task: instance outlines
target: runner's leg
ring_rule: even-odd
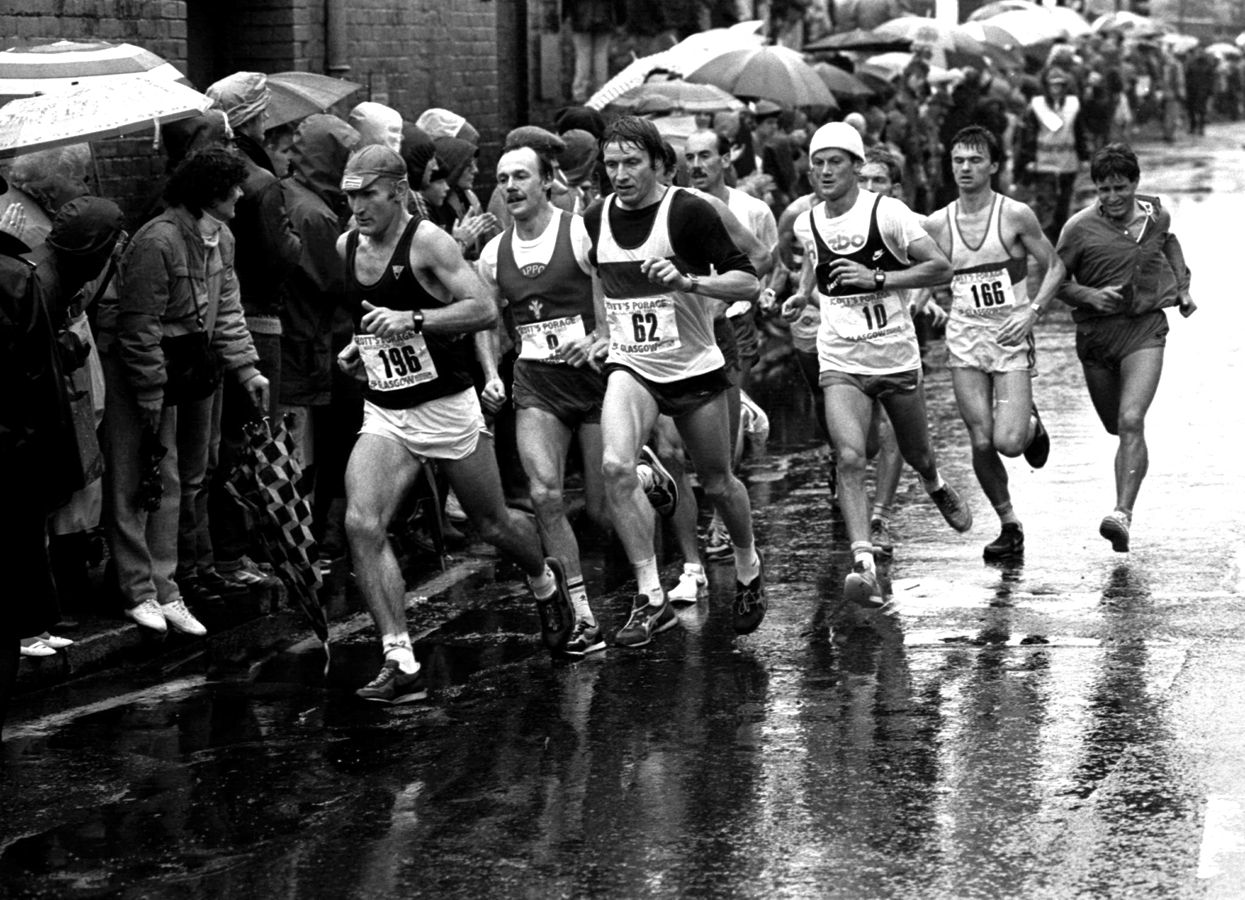
[[[993,410],[993,446],[999,454],[1011,458],[1019,457],[1034,437],[1035,423],[1032,416],[1033,401],[1032,396],[1032,376],[1029,369],[995,374],[993,380],[995,402]]]
[[[923,385],[919,385],[913,391],[894,391],[881,399],[890,419],[902,457],[921,477],[928,487],[938,480],[936,458],[929,435]]]
[[[581,424],[578,429],[577,438],[582,462],[585,511],[589,519],[602,530],[608,532],[612,529],[607,506],[602,469],[602,428],[599,422],[590,424]]]
[[[852,544],[869,543],[869,509],[865,483],[868,432],[872,413],[872,400],[855,386],[842,384],[831,384],[823,387],[827,422],[832,444],[837,455],[838,486],[837,495],[848,538]]]
[[[548,554],[562,560],[569,580],[582,577],[578,544],[566,514],[563,491],[566,457],[572,435],[571,430],[556,416],[544,410],[532,408],[521,408],[516,411],[516,426],[519,457],[529,480],[529,489],[539,533]]]
[[[735,547],[746,548],[753,546],[753,536],[750,504],[746,487],[731,472],[731,444],[728,421],[729,391],[724,391],[712,400],[695,410],[676,419],[675,423],[695,466],[698,477],[707,497],[720,513]]]
[[[1136,351],[1121,361],[1120,374],[1121,386],[1117,427],[1120,443],[1115,462],[1117,497],[1116,508],[1131,515],[1141,484],[1148,470],[1148,452],[1144,432],[1145,418],[1157,390],[1163,365],[1164,347],[1155,347]]]
[[[958,407],[969,433],[974,471],[984,492],[996,510],[1011,505],[1008,473],[995,446],[995,435],[999,429],[994,417],[994,394],[995,378],[983,370],[955,367],[951,369],[952,381]]]
[[[660,605],[663,599],[659,584],[653,585],[656,575],[654,540],[654,512],[640,488],[636,467],[639,451],[651,432],[658,415],[657,403],[631,373],[620,370],[610,372],[602,413],[602,465],[607,501],[611,520],[632,566],[636,567],[640,593],[647,594],[654,605]]]
[[[664,415],[659,417],[653,432],[655,450],[661,462],[679,483],[679,502],[672,519],[674,537],[686,564],[701,566],[696,530],[698,511],[695,495],[686,471],[685,452],[683,441],[672,419]]]

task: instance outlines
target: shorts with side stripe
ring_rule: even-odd
[[[1036,372],[1036,355],[1034,339],[1031,332],[1020,344],[1002,345],[996,340],[1000,322],[985,326],[968,324],[952,319],[946,325],[946,344],[949,356],[948,365],[952,368],[969,368],[993,374],[1021,371]]]

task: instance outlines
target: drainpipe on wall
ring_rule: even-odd
[[[348,62],[348,30],[346,0],[326,0],[326,73],[335,77],[343,77],[350,71],[351,67]]]

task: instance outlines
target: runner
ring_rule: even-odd
[[[659,578],[653,547],[653,518],[636,477],[635,462],[660,412],[673,417],[708,497],[722,512],[733,542],[737,582],[732,614],[736,633],[749,633],[761,623],[766,607],[762,561],[755,548],[747,491],[731,472],[724,359],[713,339],[712,312],[702,294],[730,302],[755,298],[759,286],[753,266],[732,241],[708,202],[658,180],[663,158],[662,139],[651,121],[625,116],[610,125],[603,140],[603,159],[615,192],[586,217],[594,262],[602,282],[610,334],[606,394],[602,416],[606,489],[612,519],[637,575],[638,589],[629,620],[614,640],[621,646],[638,647],[677,622]],[[688,271],[676,267],[676,258]]]
[[[1024,528],[1013,508],[1003,456],[1013,458],[1022,454],[1033,469],[1045,466],[1051,444],[1032,398],[1032,380],[1037,366],[1033,327],[1058,290],[1066,272],[1032,209],[993,190],[990,181],[1000,166],[1000,148],[994,135],[980,126],[968,126],[954,136],[950,159],[959,199],[928,217],[925,228],[952,262],[954,273],[950,285],[951,311],[946,334],[952,381],[959,409],[970,435],[975,474],[1001,521],[1001,534],[982,551],[987,560],[1011,559],[1024,553]],[[1030,256],[1045,274],[1031,303],[1026,279]]]
[[[796,218],[795,234],[806,250],[799,292],[784,302],[783,317],[794,322],[815,294],[822,315],[818,341],[820,379],[825,395],[827,423],[838,458],[838,498],[854,559],[853,570],[845,579],[845,597],[863,606],[880,607],[885,601],[874,561],[864,476],[873,398],[880,399],[891,420],[902,455],[921,477],[924,486],[952,528],[966,532],[972,525],[971,510],[939,474],[928,433],[918,345],[910,314],[900,290],[941,284],[951,276],[951,266],[921,226],[918,217],[898,200],[860,190],[856,175],[865,155],[861,136],[852,126],[839,122],[821,126],[810,144],[811,175],[819,181],[824,202]]]
[[[554,179],[554,161],[528,146],[504,152],[497,166],[497,183],[513,223],[484,247],[478,266],[483,281],[509,313],[520,348],[513,385],[519,455],[529,479],[537,526],[548,552],[563,563],[575,621],[570,637],[556,652],[579,657],[605,648],[601,630],[589,605],[581,568],[578,543],[567,516],[563,498],[565,463],[571,440],[576,436],[583,461],[585,501],[590,518],[604,526],[608,523],[601,470],[601,407],[606,384],[597,359],[604,356],[608,341],[603,322],[596,321],[592,269],[587,257],[590,245],[582,218],[552,206],[550,196]]]
[[[1101,148],[1091,160],[1090,176],[1098,192],[1098,202],[1073,216],[1060,235],[1056,250],[1069,275],[1058,296],[1072,307],[1077,328],[1076,345],[1093,405],[1108,433],[1120,437],[1115,462],[1116,506],[1102,521],[1099,530],[1117,553],[1129,550],[1132,511],[1149,463],[1144,433],[1145,417],[1157,389],[1161,374],[1168,326],[1164,309],[1175,305],[1186,318],[1198,309],[1189,292],[1190,276],[1179,241],[1170,231],[1170,215],[1154,196],[1137,194],[1141,170],[1134,151],[1117,142]]]
[[[346,302],[355,320],[356,339],[338,356],[343,370],[366,383],[363,427],[349,461],[346,478],[347,530],[358,584],[381,635],[385,661],[376,679],[356,693],[364,699],[395,703],[423,699],[426,691],[419,663],[415,660],[405,621],[403,576],[387,536],[387,526],[428,458],[437,458],[481,537],[519,561],[536,596],[546,647],[563,647],[572,629],[570,602],[560,562],[543,558],[536,529],[525,517],[506,508],[497,466],[470,373],[475,344],[463,336],[494,325],[497,310],[482,284],[463,259],[451,237],[426,220],[415,220],[407,210],[406,166],[399,154],[386,147],[372,144],[350,157],[341,182],[358,226],[338,239],[337,250],[346,263]]]

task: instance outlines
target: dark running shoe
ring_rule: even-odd
[[[392,704],[412,703],[427,698],[427,690],[422,668],[414,674],[407,674],[402,672],[396,660],[387,660],[374,680],[356,691],[356,695],[364,700]]]
[[[744,635],[755,631],[764,618],[767,608],[767,600],[765,586],[764,560],[758,552],[758,559],[760,563],[760,570],[755,578],[746,585],[736,580],[733,608],[733,626],[736,634]]]
[[[570,636],[560,653],[565,656],[574,657],[582,657],[588,654],[605,649],[606,645],[602,637],[602,633],[599,625],[590,623],[584,619],[580,619],[576,623]]]
[[[646,445],[640,448],[640,464],[648,467],[652,474],[650,486],[645,492],[648,501],[658,513],[664,517],[669,517],[673,515],[678,505],[679,495],[677,482],[650,448]]]
[[[1110,541],[1115,552],[1123,553],[1129,551],[1130,535],[1130,519],[1126,513],[1116,510],[1104,517],[1100,525],[1100,535]]]
[[[886,522],[880,519],[872,519],[870,529],[870,538],[872,545],[874,558],[879,561],[888,562],[893,559],[894,545],[894,538],[889,526]]]
[[[647,645],[653,635],[666,630],[677,624],[677,618],[669,601],[663,593],[661,606],[650,605],[648,595],[639,593],[634,596],[632,612],[626,624],[616,634],[614,640],[617,646],[635,648]]]
[[[567,580],[561,561],[553,557],[549,557],[544,561],[553,573],[555,580],[555,593],[546,599],[535,599],[541,623],[542,640],[546,649],[553,653],[562,651],[571,635],[575,622],[573,607],[566,584]]]
[[[929,494],[930,499],[934,502],[949,525],[957,531],[963,533],[972,528],[973,518],[971,510],[960,494],[947,483],[942,488]]]
[[[1001,560],[1021,556],[1024,552],[1024,534],[1020,525],[1016,523],[1007,523],[1002,525],[1001,533],[994,541],[984,547],[982,556],[987,560]]]
[[[875,572],[867,568],[863,562],[856,562],[853,570],[845,579],[844,595],[846,599],[864,608],[875,609],[882,607],[885,603],[885,597],[879,581]]]
[[[1040,418],[1036,405],[1032,405],[1032,413],[1036,424],[1034,436],[1023,452],[1024,457],[1032,468],[1039,469],[1045,465],[1049,456],[1050,448],[1050,440],[1049,435]]]

